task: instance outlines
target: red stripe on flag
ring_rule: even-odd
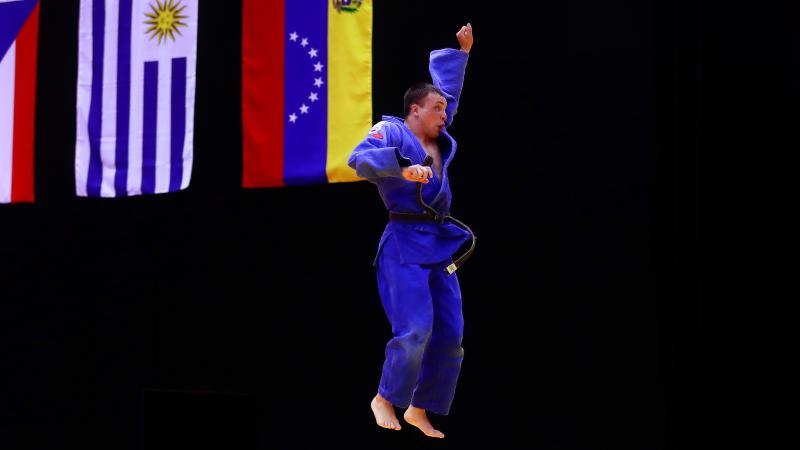
[[[284,144],[284,75],[285,9],[284,0],[243,0],[242,46],[242,111],[243,133],[243,187],[266,187],[283,186]]]
[[[19,32],[16,41],[15,89],[14,112],[13,150],[11,202],[34,202],[33,180],[34,176],[34,136],[37,52],[39,2],[30,16]]]

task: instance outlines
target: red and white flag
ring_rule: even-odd
[[[0,0],[0,203],[32,202],[34,198],[33,177],[34,120],[36,85],[37,39],[38,29],[39,0]]]

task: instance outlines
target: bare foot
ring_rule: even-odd
[[[393,405],[379,394],[377,394],[371,402],[371,408],[375,416],[376,423],[381,427],[396,430],[400,430],[401,428],[399,421],[396,416]]]
[[[421,430],[426,436],[437,438],[444,438],[445,436],[441,431],[434,429],[427,417],[426,410],[410,406],[405,412],[403,417],[405,421]]]

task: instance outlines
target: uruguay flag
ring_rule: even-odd
[[[81,0],[79,36],[79,55],[77,97],[77,134],[75,170],[77,196],[112,197],[170,192],[184,189],[189,185],[192,166],[198,0]]]
[[[33,177],[34,115],[35,109],[37,46],[39,4],[38,0],[0,0],[0,203],[34,202]]]
[[[242,55],[243,187],[270,187],[360,180],[346,163],[349,154],[372,125],[372,0],[243,0]]]

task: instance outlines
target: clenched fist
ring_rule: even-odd
[[[429,178],[432,178],[433,174],[431,168],[427,166],[417,165],[406,167],[402,169],[402,174],[403,178],[409,181],[427,183],[429,182]]]
[[[469,53],[470,50],[473,44],[473,33],[471,24],[467,22],[467,25],[462,27],[457,33],[457,38],[461,48],[460,50]]]

